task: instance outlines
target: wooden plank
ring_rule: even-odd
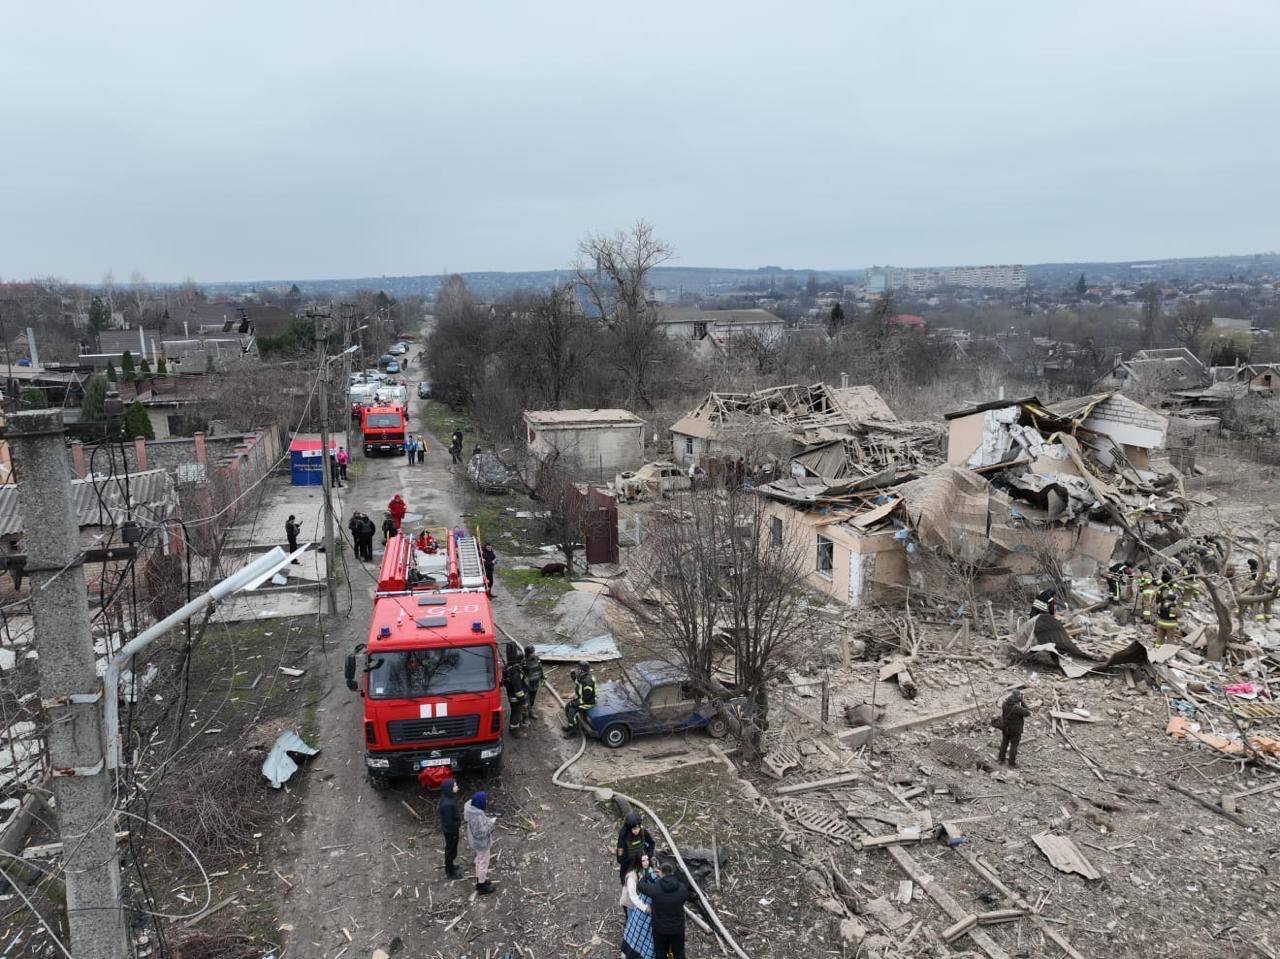
[[[1076,846],[1071,839],[1046,833],[1033,835],[1032,840],[1049,861],[1054,868],[1062,872],[1079,874],[1087,880],[1096,881],[1102,878],[1100,873]]]
[[[1063,720],[1086,723],[1097,723],[1104,721],[1094,717],[1084,717],[1072,712],[1056,710],[1051,710],[1050,715],[1055,718]]]
[[[861,778],[859,773],[850,772],[810,782],[789,784],[776,787],[775,794],[780,795],[789,795],[854,782]]]

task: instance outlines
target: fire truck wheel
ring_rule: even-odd
[[[709,719],[706,728],[708,735],[713,738],[719,739],[725,737],[728,733],[728,725],[724,718],[720,716],[714,716]]]
[[[626,726],[619,724],[614,724],[607,727],[601,734],[601,740],[608,748],[619,748],[625,745],[631,736]]]

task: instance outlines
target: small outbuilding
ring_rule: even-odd
[[[526,411],[524,417],[528,449],[533,456],[543,462],[554,462],[573,470],[611,478],[618,472],[633,469],[644,461],[644,421],[631,412],[621,409],[579,409],[570,410]]]

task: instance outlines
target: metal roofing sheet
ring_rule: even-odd
[[[125,506],[125,476],[97,476],[92,478],[73,480],[71,484],[72,503],[80,527],[113,525],[128,519],[130,511]],[[173,479],[165,470],[150,470],[128,474],[127,483],[133,519],[146,523],[166,519],[178,507]],[[0,485],[0,535],[14,535],[23,531],[17,485]]]
[[[642,425],[644,421],[629,411],[622,409],[578,409],[572,410],[526,411],[524,415],[530,422],[544,427],[551,426],[572,426],[581,425],[585,426],[618,425]]]

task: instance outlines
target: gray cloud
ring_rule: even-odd
[[[894,3],[487,3],[131,3],[21,4],[6,11],[0,51],[0,277],[52,274],[82,280],[139,269],[153,279],[276,278],[556,267],[569,261],[580,234],[649,218],[689,265],[850,267],[875,263],[922,264],[1189,255],[1274,249],[1280,191],[1275,190],[1278,6],[1267,2]]]

